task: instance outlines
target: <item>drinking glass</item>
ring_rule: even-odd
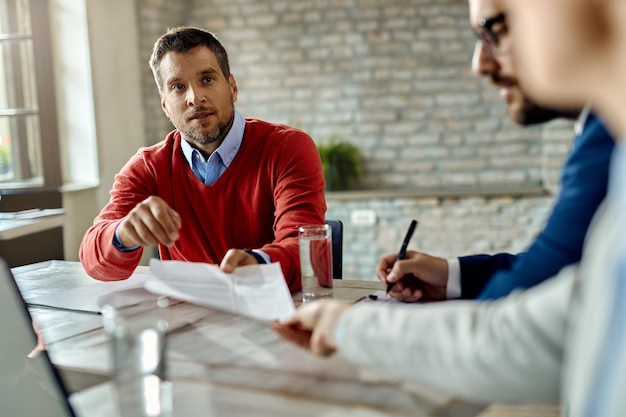
[[[171,382],[167,380],[166,354],[167,338],[166,333],[168,326],[166,315],[168,300],[165,297],[131,306],[119,306],[105,305],[102,310],[105,331],[108,337],[110,348],[110,355],[120,415],[124,417],[170,417],[172,410],[172,391]]]
[[[332,233],[329,225],[324,224],[322,225],[304,225],[299,228],[299,247],[301,274],[302,290],[302,302],[304,303],[319,299],[332,297],[333,292],[332,247]]]

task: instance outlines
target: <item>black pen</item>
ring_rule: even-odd
[[[406,250],[418,223],[418,220],[412,220],[410,225],[408,229],[399,252],[397,256],[396,261],[404,259],[406,255]],[[387,294],[396,283],[387,283],[386,292]]]

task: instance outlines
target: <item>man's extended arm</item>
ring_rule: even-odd
[[[113,244],[116,229],[124,217],[143,201],[157,192],[151,184],[152,178],[144,162],[140,152],[134,155],[116,176],[109,202],[95,219],[93,224],[86,232],[81,243],[79,253],[81,262],[87,273],[92,277],[99,280],[108,281],[122,280],[128,278],[139,264],[143,253],[143,246],[134,251],[126,252],[120,251]]]
[[[479,401],[558,401],[563,345],[569,306],[575,275],[575,267],[570,267],[557,277],[529,290],[493,302],[455,301],[423,305],[407,306],[379,305],[375,303],[361,303],[347,310],[339,323],[341,336],[337,340],[338,351],[352,362],[378,370],[390,375],[433,386]]]

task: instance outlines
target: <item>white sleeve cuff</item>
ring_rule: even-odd
[[[271,260],[268,254],[261,250],[257,249],[252,249],[253,253],[254,252],[263,258],[266,263],[269,264],[271,263]]]
[[[448,278],[446,291],[446,295],[447,299],[453,299],[461,297],[461,278],[460,263],[458,258],[454,258],[450,259],[447,259],[448,265]]]

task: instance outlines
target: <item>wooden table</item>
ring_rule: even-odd
[[[222,416],[427,416],[472,417],[481,413],[485,406],[464,402],[448,394],[381,376],[352,365],[338,354],[329,359],[319,358],[280,339],[265,322],[187,303],[179,303],[169,307],[168,356],[169,376],[173,380],[175,416],[213,415]],[[62,372],[72,390],[81,391],[72,398],[80,414],[98,417],[115,415],[111,393],[108,343],[102,327],[102,318],[98,315],[31,306],[30,311],[44,333],[52,361]],[[22,293],[43,294],[54,289],[68,289],[98,282],[88,278],[78,262],[50,261],[12,269]],[[380,283],[336,279],[334,283],[334,298],[355,300],[383,287]],[[542,412],[541,416],[554,416],[553,412]],[[516,415],[506,411],[502,416]],[[299,300],[299,294],[294,294],[294,299]]]

